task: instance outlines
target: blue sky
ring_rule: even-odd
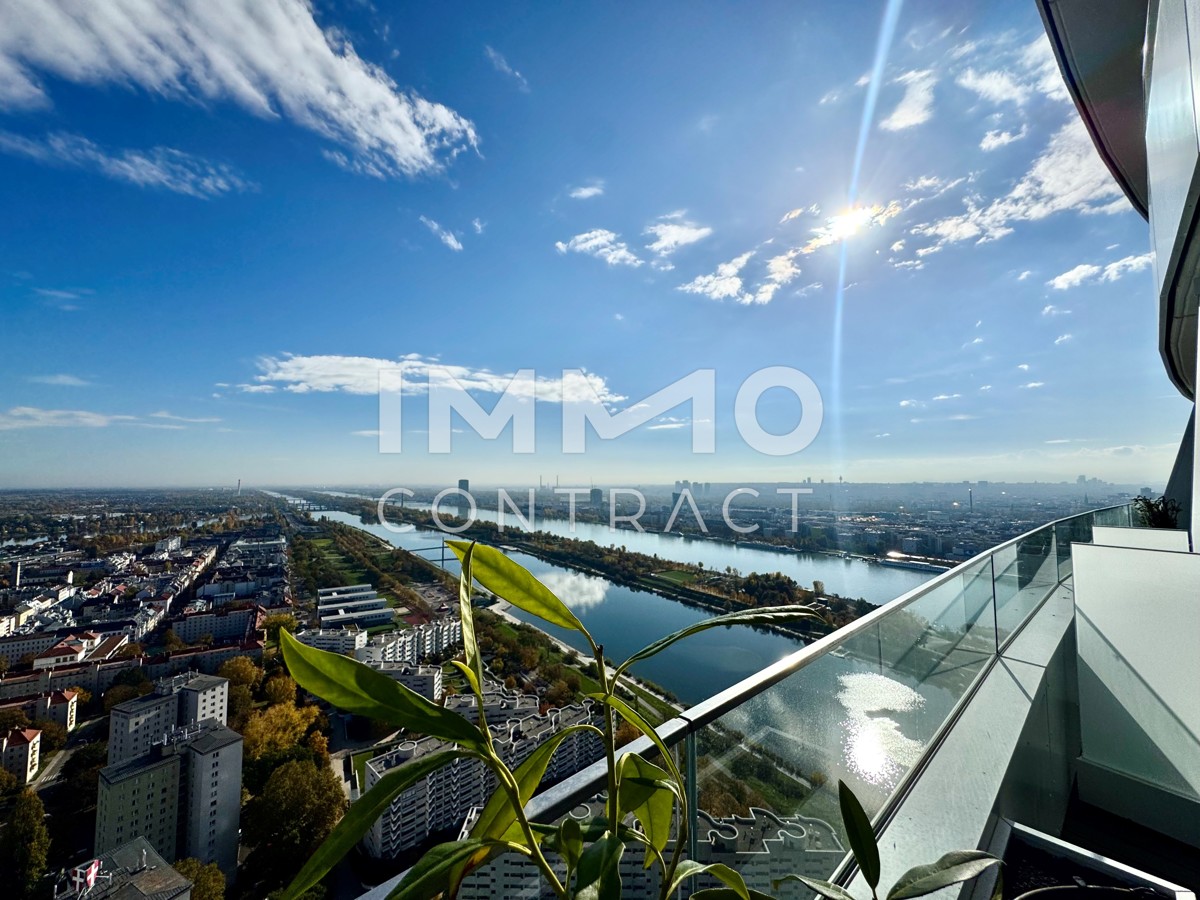
[[[1097,158],[1062,86],[1033,4],[905,3],[877,78],[855,201],[850,207],[852,171],[884,10],[883,4],[557,4],[436,6],[246,0],[183,4],[183,11],[145,0],[83,5],[52,0],[16,0],[0,22],[0,277],[6,338],[0,368],[0,486],[322,483],[510,482],[762,481],[844,477],[854,481],[996,479],[1165,481],[1189,408],[1169,384],[1159,361],[1147,230]],[[635,431],[574,456],[561,454],[562,372],[579,368],[610,411],[626,409],[698,368],[716,371],[716,454],[692,455],[689,406],[663,413]],[[537,453],[515,455],[507,432],[495,442],[458,428],[450,454],[428,454],[422,383],[430,365],[446,366],[489,408],[514,372],[535,370]],[[745,377],[765,366],[791,366],[811,376],[826,402],[818,439],[795,456],[768,457],[747,446],[734,425],[733,400]],[[404,452],[379,453],[378,372],[405,369]],[[778,387],[757,404],[763,428],[784,433],[812,411]]]

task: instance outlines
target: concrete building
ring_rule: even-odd
[[[369,636],[366,631],[353,627],[349,627],[342,629],[314,629],[302,631],[296,635],[297,639],[305,645],[330,652],[357,657],[357,651],[364,649],[368,645]]]
[[[77,692],[69,690],[55,690],[46,693],[19,697],[0,701],[0,711],[20,710],[32,721],[48,720],[57,723],[69,732],[75,729],[77,717]]]
[[[167,732],[143,755],[101,769],[98,788],[95,847],[101,854],[129,840],[131,835],[144,837],[165,858],[194,857],[204,863],[215,862],[230,879],[236,873],[241,794],[242,737],[212,720]]]
[[[390,858],[417,845],[432,833],[450,828],[458,828],[472,807],[483,805],[496,786],[491,772],[477,758],[455,759],[403,791],[383,813],[363,839],[363,846],[370,855],[379,858]],[[548,710],[544,715],[535,711],[490,725],[495,746],[507,765],[514,768],[547,739],[567,726],[595,720],[590,705]],[[603,756],[603,746],[596,734],[581,731],[566,739],[556,751],[544,780],[550,782],[574,773]],[[425,738],[417,741],[406,741],[393,750],[366,763],[364,791],[368,790],[389,772],[416,759],[450,747],[447,743],[435,738]]]
[[[223,725],[227,722],[228,679],[188,671],[181,675],[158,680],[152,693],[117,704],[111,711],[108,751],[108,763],[114,765],[142,756],[177,727],[209,721]]]
[[[379,597],[371,585],[356,585],[350,586],[318,589],[317,612],[321,627],[356,627],[361,629],[379,625],[390,624],[394,621],[393,611],[383,598]]]
[[[442,699],[443,685],[443,674],[441,666],[413,666],[405,664],[383,663],[371,665],[372,667],[413,691],[437,703]]]
[[[191,900],[193,883],[172,868],[145,838],[137,837],[62,875],[54,890],[54,900],[142,900]]]
[[[0,739],[0,756],[4,769],[14,775],[22,786],[28,784],[37,773],[40,763],[40,750],[41,732],[37,729],[27,728],[25,729],[14,729]]]
[[[194,644],[207,635],[216,643],[241,642],[249,640],[255,637],[261,610],[257,605],[242,609],[220,609],[214,612],[203,612],[187,614],[175,618],[170,621],[169,626],[181,640],[189,644]]]

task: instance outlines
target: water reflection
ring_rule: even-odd
[[[548,571],[535,576],[569,607],[576,612],[596,607],[604,602],[611,583],[601,578],[577,572],[561,571]]]
[[[852,673],[839,676],[838,700],[845,710],[844,733],[844,757],[851,770],[862,780],[878,787],[891,788],[902,774],[919,761],[923,743],[903,734],[900,723],[887,713],[912,713],[924,706],[925,698],[912,688],[893,679],[877,673]]]

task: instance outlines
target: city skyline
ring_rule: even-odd
[[[530,483],[550,473],[571,484],[671,482],[692,473],[714,482],[1072,480],[1080,473],[1119,483],[1165,483],[1189,409],[1161,368],[1150,301],[1152,280],[1146,229],[1100,161],[1066,93],[1034,6],[953,12],[936,3],[906,3],[878,67],[875,46],[887,4],[840,10],[774,5],[762,8],[542,9],[525,16],[478,6],[467,21],[420,9],[393,14],[347,3],[230,3],[168,17],[118,3],[65,14],[61,3],[17,3],[0,42],[0,175],[9,189],[0,268],[11,340],[0,370],[1,487],[309,483]],[[513,454],[508,432],[489,442],[460,423],[451,454],[428,454],[421,382],[440,364],[489,409],[520,369],[536,372],[537,453]],[[822,393],[825,417],[816,441],[793,457],[761,456],[740,439],[732,411],[739,384],[765,365],[804,371]],[[586,387],[615,414],[699,369],[714,371],[716,453],[691,454],[691,411],[685,404],[610,442],[590,440],[585,454],[561,454],[562,407]],[[415,390],[405,408],[404,453],[379,454],[378,376],[403,370]],[[794,397],[772,388],[757,407],[763,428],[787,432],[801,413]],[[866,115],[861,172],[853,164]]]

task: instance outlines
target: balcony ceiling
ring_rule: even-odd
[[[1099,5],[1095,0],[1036,0],[1061,71],[1080,114],[1105,163],[1139,213],[1147,218],[1148,193],[1142,65],[1149,0],[1107,0]]]

